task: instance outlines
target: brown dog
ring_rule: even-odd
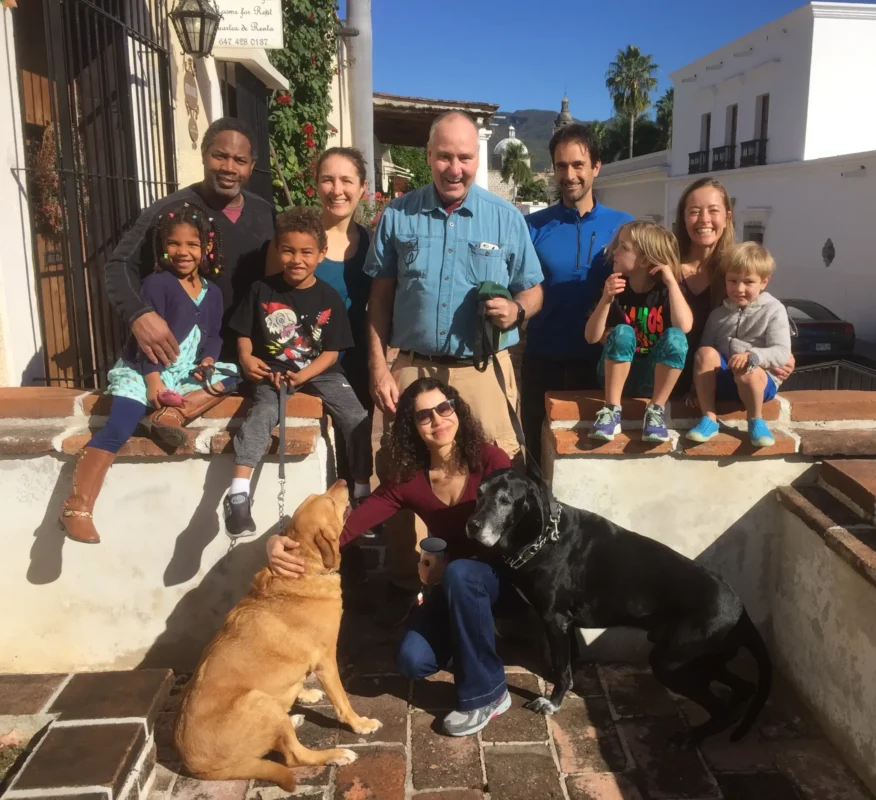
[[[299,506],[286,528],[285,534],[301,544],[297,552],[307,561],[306,574],[297,579],[275,577],[267,567],[256,574],[250,593],[230,612],[224,624],[207,648],[183,698],[175,730],[175,743],[185,766],[193,776],[204,780],[259,779],[274,781],[287,791],[295,789],[294,766],[351,764],[357,755],[349,749],[310,750],[299,743],[293,726],[304,718],[290,718],[288,711],[297,699],[310,704],[323,697],[319,689],[301,690],[309,672],[317,675],[336,711],[338,720],[358,734],[373,734],[383,723],[356,715],[338,677],[336,649],[342,610],[338,542],[349,497],[345,483],[339,480],[324,495],[311,495]],[[283,756],[286,766],[262,758],[272,749]]]

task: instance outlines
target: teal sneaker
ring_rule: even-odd
[[[707,416],[704,415],[693,429],[687,432],[686,437],[689,440],[700,443],[708,442],[717,435],[720,429],[719,424]]]
[[[748,430],[752,446],[756,448],[770,447],[775,444],[775,440],[765,422],[762,418],[756,418],[748,421]]]

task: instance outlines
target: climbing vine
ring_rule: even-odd
[[[283,0],[283,17],[285,49],[269,51],[270,62],[289,80],[290,91],[274,92],[270,102],[271,141],[277,156],[271,158],[275,205],[278,210],[288,207],[287,188],[293,205],[311,205],[317,203],[314,176],[314,166],[319,154],[326,146],[328,135],[328,116],[331,109],[330,88],[335,69],[336,33],[338,22],[336,0]],[[286,187],[280,176],[280,171],[285,179]]]

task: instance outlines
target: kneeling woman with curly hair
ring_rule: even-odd
[[[482,479],[493,471],[512,466],[503,450],[487,443],[482,428],[456,390],[433,378],[420,378],[401,394],[391,433],[389,452],[389,479],[355,509],[347,521],[339,543],[343,545],[404,509],[414,511],[427,524],[429,535],[445,539],[447,567],[421,607],[413,615],[399,649],[398,664],[403,676],[421,680],[447,667],[452,660],[458,701],[457,709],[444,718],[444,732],[458,737],[475,733],[510,707],[503,664],[496,651],[492,609],[509,585],[500,578],[500,568],[491,553],[466,536],[466,524],[475,507],[478,488]],[[291,550],[297,545],[283,536],[270,536],[267,546],[271,569],[277,575],[297,577],[297,559]]]

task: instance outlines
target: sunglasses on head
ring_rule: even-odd
[[[433,412],[442,417],[449,417],[455,412],[455,401],[452,399],[446,399],[434,407],[425,409],[421,409],[414,412],[414,417],[416,424],[423,425],[432,421]]]

